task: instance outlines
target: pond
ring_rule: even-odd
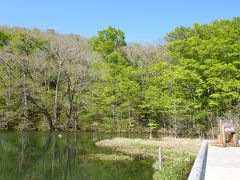
[[[54,179],[59,180],[63,179],[70,180],[70,179],[93,180],[136,179],[138,180],[143,179],[145,180],[152,179],[153,172],[152,165],[154,160],[145,160],[137,158],[133,160],[99,160],[86,158],[86,155],[93,154],[110,154],[115,153],[112,149],[108,148],[97,147],[95,143],[100,140],[119,136],[119,134],[108,133],[84,132],[77,132],[61,133],[62,137],[58,138],[58,133],[38,132],[0,132],[0,179],[8,180],[12,180],[16,179],[21,180],[29,180],[27,179],[36,180],[43,180]],[[137,134],[121,134],[120,136],[127,137],[141,137]]]

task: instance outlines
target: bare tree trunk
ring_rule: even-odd
[[[29,101],[30,101],[38,107],[41,113],[43,113],[43,114],[46,118],[47,119],[50,130],[54,130],[55,128],[54,123],[53,125],[53,120],[50,114],[46,108],[41,102],[40,105],[37,102],[33,97],[29,96]]]
[[[80,105],[76,105],[78,106],[74,108],[74,112],[75,110],[74,115],[74,128],[77,130],[79,130],[79,127],[78,122],[80,109]]]
[[[174,135],[176,139],[177,137],[177,128],[178,130],[177,125],[177,115],[176,104],[174,100],[174,108],[173,106],[174,110]]]
[[[44,115],[47,119],[49,126],[50,130],[54,130],[55,128],[51,117],[49,113],[48,112],[44,112]]]
[[[68,100],[68,104],[66,108],[67,123],[66,123],[68,128],[70,127],[71,123],[72,115],[73,107],[74,93],[75,89],[74,86],[72,90],[71,87],[72,86],[71,83],[70,77],[66,77],[68,78],[67,87],[68,85],[67,90]]]
[[[131,125],[132,121],[131,113],[130,102],[129,97],[128,99],[128,111],[129,125],[129,131],[131,129]]]
[[[48,71],[48,75],[47,88],[47,93],[49,93],[50,87],[50,82],[51,72],[50,65],[49,63]]]
[[[44,81],[45,85],[45,93],[48,94],[50,89],[50,72],[46,72],[44,73],[46,80]]]
[[[213,115],[209,114],[211,115],[208,115],[208,120],[210,124],[211,132],[212,139],[214,139],[214,132],[213,119]],[[218,120],[218,110],[217,112],[217,122]]]
[[[150,126],[150,130],[149,139],[152,139],[152,128]]]
[[[59,109],[58,96],[58,92],[60,79],[61,73],[61,65],[59,65],[59,67],[58,71],[56,84],[55,89],[55,98],[54,113],[54,117],[53,122],[54,126],[55,126],[58,120]]]
[[[214,133],[214,129],[212,120],[210,120],[211,131],[212,139],[214,139],[215,138]]]
[[[26,87],[26,74],[24,71],[24,77],[23,75],[24,80],[23,78],[24,83],[23,81],[24,96],[24,115],[28,120],[28,105],[27,98],[27,94],[26,90],[27,92]]]

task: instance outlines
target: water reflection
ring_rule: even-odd
[[[30,132],[26,133],[10,132],[2,132],[0,135],[1,139],[0,140],[0,179],[8,180],[17,179],[86,179],[88,180],[95,179],[152,179],[152,167],[151,169],[152,162],[143,160],[127,161],[105,161],[85,159],[83,155],[98,153],[112,153],[112,150],[107,148],[100,148],[95,146],[96,141],[106,138],[111,138],[117,135],[112,134],[82,133],[63,133],[61,138],[59,138],[57,133],[37,133]]]

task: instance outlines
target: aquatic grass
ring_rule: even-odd
[[[162,169],[159,169],[159,161],[157,160],[153,165],[155,172],[153,176],[153,179],[156,180],[186,180],[190,172],[195,159],[195,156],[188,153],[182,153],[172,152],[168,152],[163,155],[163,165]]]

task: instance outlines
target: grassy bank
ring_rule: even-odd
[[[185,153],[196,154],[199,148],[201,143],[200,139],[179,138],[163,137],[165,138],[157,139],[138,139],[120,138],[108,139],[100,141],[96,143],[97,146],[110,147],[114,148],[117,151],[128,154],[136,154],[136,155],[140,154],[148,156],[156,156],[157,148],[160,146],[166,151],[182,152]]]
[[[118,161],[129,160],[133,160],[133,158],[129,156],[116,154],[89,154],[82,156],[86,159],[93,160],[98,160],[109,161],[107,160],[114,161]]]
[[[176,138],[166,137],[161,139],[152,139],[154,140],[146,139],[138,139],[120,138],[108,139],[100,141],[96,143],[97,146],[106,147],[110,147],[114,150],[122,153],[128,155],[135,156],[139,155],[144,158],[153,158],[157,160],[153,165],[155,172],[153,176],[154,179],[175,179],[177,180],[186,179],[190,171],[194,161],[197,152],[201,144],[201,140],[197,139],[181,138]],[[161,146],[163,150],[163,168],[159,170],[158,159],[157,161],[158,153],[158,148]]]
[[[195,159],[195,155],[189,154],[190,153],[176,152],[165,152],[165,154],[163,156],[163,167],[161,170],[159,167],[159,162],[157,159],[153,165],[155,172],[153,175],[153,179],[156,180],[186,180],[190,172],[193,165]]]

